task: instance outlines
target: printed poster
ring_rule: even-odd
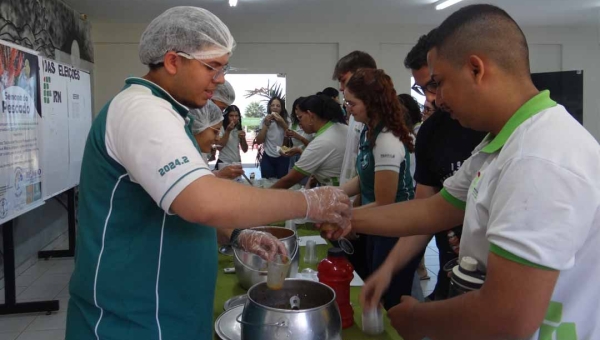
[[[36,55],[8,45],[0,44],[0,92],[1,96],[0,117],[0,221],[6,221],[39,204],[42,198],[41,187],[41,166],[38,137],[41,118],[41,110],[39,74],[39,59]]]

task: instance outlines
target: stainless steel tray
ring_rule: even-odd
[[[241,340],[241,324],[237,322],[236,318],[242,313],[244,309],[244,305],[239,305],[228,310],[227,310],[218,317],[215,323],[215,331],[219,338],[223,340]]]
[[[245,294],[241,295],[235,296],[227,300],[224,304],[224,311],[226,311],[234,307],[241,305],[245,305],[245,304],[247,300],[247,294]]]

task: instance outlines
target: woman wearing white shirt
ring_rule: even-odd
[[[269,100],[267,110],[268,115],[263,120],[261,124],[261,129],[256,138],[256,144],[260,145],[263,144],[263,152],[260,160],[261,178],[280,178],[286,175],[288,171],[289,162],[289,158],[281,156],[278,151],[278,147],[282,147],[285,135],[285,131],[289,129],[290,121],[288,113],[285,109],[285,103],[282,99],[274,97]]]
[[[298,118],[299,104],[307,98],[305,97],[300,97],[294,101],[292,108],[292,116],[291,114],[292,123],[291,127],[286,132],[286,137],[290,138],[292,142],[292,148],[286,152],[283,153],[283,156],[290,157],[290,161],[289,168],[291,170],[300,157],[303,151],[309,143],[314,137],[314,134],[307,133],[303,130]]]
[[[323,185],[339,186],[339,181],[346,143],[347,128],[343,112],[339,104],[329,97],[322,95],[313,95],[299,103],[297,114],[300,125],[305,133],[315,134],[315,138],[310,142],[293,168],[287,174],[271,187],[273,188],[288,188],[300,182],[305,178],[312,175]]]
[[[350,196],[361,194],[362,208],[375,207],[414,199],[414,189],[412,177],[410,173],[410,153],[414,151],[413,137],[405,119],[406,111],[397,98],[392,79],[381,70],[371,69],[361,69],[356,72],[348,82],[344,94],[347,108],[357,122],[365,123],[360,140],[359,154],[356,164],[358,176],[343,185],[342,189]],[[399,303],[402,295],[411,295],[414,275],[423,254],[422,253],[409,261],[405,268],[391,278],[391,288],[383,297],[383,304],[386,310]],[[397,242],[398,238],[368,235],[366,240],[367,246],[367,268],[369,275],[378,269]],[[418,291],[413,293],[419,295]]]
[[[205,106],[200,109],[194,109],[189,111],[189,117],[193,120],[190,129],[197,143],[201,154],[207,164],[210,157],[213,145],[218,143],[220,139],[219,133],[222,129],[223,123],[223,116],[219,107],[209,100]],[[218,170],[214,170],[213,174],[219,178],[232,179],[239,177],[244,173],[241,165],[230,165]]]
[[[223,114],[223,125],[220,134],[220,139],[218,143],[222,148],[219,153],[217,165],[223,163],[226,165],[241,162],[240,149],[245,153],[248,151],[248,147],[246,139],[246,133],[242,128],[240,111],[238,107],[234,105],[230,105],[225,110]]]

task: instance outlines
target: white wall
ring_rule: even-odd
[[[419,26],[370,26],[354,24],[338,25],[297,25],[273,26],[266,24],[255,24],[250,27],[229,26],[239,46],[231,61],[232,66],[244,69],[243,73],[262,72],[287,72],[288,99],[313,93],[327,86],[336,85],[330,78],[337,59],[356,49],[368,52],[377,60],[378,66],[391,75],[399,92],[409,92],[410,88],[410,74],[403,66],[403,60],[420,35],[427,33],[433,27]],[[524,29],[530,45],[532,72],[543,72],[567,70],[584,70],[584,125],[596,138],[600,140],[600,70],[599,63],[600,59],[599,28],[591,27],[562,28],[546,27]],[[95,112],[122,87],[124,78],[133,72],[142,75],[145,70],[139,63],[137,57],[137,43],[145,25],[123,25],[94,23],[93,28],[96,56]]]

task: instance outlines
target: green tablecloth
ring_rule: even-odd
[[[226,300],[232,297],[246,293],[246,291],[239,286],[236,274],[225,274],[223,271],[224,268],[234,267],[233,261],[233,257],[223,255],[219,254],[219,258],[217,282],[214,304],[214,312],[213,316],[215,321],[223,312],[223,306]],[[401,338],[391,326],[387,317],[384,317],[385,332],[377,336],[370,336],[363,333],[360,329],[362,312],[358,299],[361,287],[351,287],[351,301],[354,311],[354,325],[347,329],[343,329],[342,336],[343,340],[362,339],[382,339],[380,340],[394,339],[401,340]],[[326,257],[329,245],[320,245],[316,247],[319,260]],[[300,261],[299,270],[309,267],[316,269],[316,266],[308,266],[304,264],[303,257],[305,247],[300,247]],[[302,228],[298,232],[299,236],[318,235],[317,231]],[[215,334],[213,339],[219,339]]]

